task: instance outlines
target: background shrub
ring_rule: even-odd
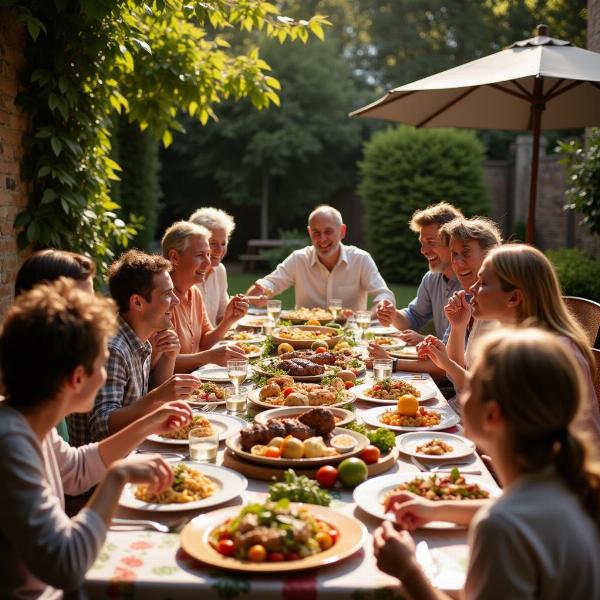
[[[563,291],[565,295],[581,297],[600,302],[600,260],[589,256],[579,249],[571,248],[572,249],[549,250],[545,253],[555,266]]]
[[[376,133],[364,147],[364,159],[359,165],[361,173],[359,192],[365,207],[367,236],[370,250],[385,280],[406,283],[418,283],[426,270],[426,262],[420,254],[417,235],[410,231],[408,223],[414,211],[443,200],[460,207],[467,216],[487,214],[488,205],[487,194],[483,177],[484,148],[472,132],[446,129],[418,129],[406,127],[394,127]]]
[[[307,235],[306,230],[297,229],[285,230],[279,229],[277,239],[282,240],[282,246],[274,248],[260,250],[259,254],[267,259],[267,262],[270,269],[273,270],[294,251],[312,243]],[[300,245],[295,242],[297,240],[305,240],[305,243]]]

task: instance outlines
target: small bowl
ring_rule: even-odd
[[[357,440],[351,436],[347,434],[338,434],[331,439],[331,446],[341,453],[351,452],[357,445]]]

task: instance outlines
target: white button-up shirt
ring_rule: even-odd
[[[342,300],[343,307],[355,310],[365,310],[367,306],[367,295],[372,295],[373,304],[385,299],[395,304],[395,297],[384,281],[369,253],[356,247],[340,244],[340,257],[330,272],[319,260],[315,247],[309,246],[295,251],[287,258],[269,275],[255,282],[271,291],[275,296],[291,286],[295,287],[295,307],[327,307],[328,299],[337,298]]]

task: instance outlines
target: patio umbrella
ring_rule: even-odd
[[[536,37],[518,42],[499,52],[394,89],[375,102],[353,112],[349,116],[371,117],[406,123],[421,127],[461,127],[533,131],[533,139],[526,242],[533,243],[538,172],[540,133],[542,129],[550,130],[579,128],[600,125],[600,54],[576,47],[569,42],[548,37],[546,27],[540,24]]]

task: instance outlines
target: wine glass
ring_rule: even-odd
[[[361,341],[363,341],[365,332],[370,325],[371,321],[371,315],[370,311],[356,311],[356,322],[361,332]]]
[[[332,320],[335,321],[339,318],[342,308],[342,299],[332,299],[334,298],[328,300],[328,309],[332,315]]]
[[[234,386],[236,396],[238,396],[240,384],[244,382],[248,375],[248,360],[229,360],[227,363],[227,373]]]
[[[282,304],[281,300],[267,300],[267,312],[270,318],[277,322],[280,316],[282,308]]]

